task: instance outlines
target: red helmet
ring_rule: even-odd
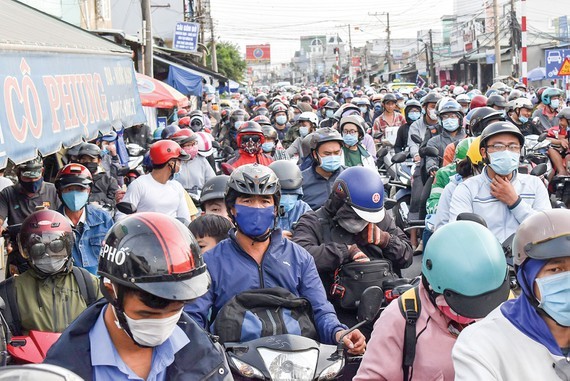
[[[331,99],[327,97],[324,97],[320,99],[318,103],[318,108],[319,110],[326,106],[326,105]]]
[[[486,107],[487,105],[487,97],[486,97],[483,95],[476,95],[471,99],[470,108],[471,110],[481,107]]]
[[[184,117],[187,115],[188,115],[188,111],[185,109],[179,109],[177,112],[177,114],[179,118]]]
[[[184,127],[189,127],[190,123],[190,118],[189,116],[185,116],[181,118],[180,118],[178,122],[178,124],[181,128]]]
[[[184,128],[186,129],[182,129],[171,136],[170,139],[182,146],[183,145],[189,142],[196,140],[197,138],[195,134],[192,130],[188,129]]]
[[[84,166],[80,164],[76,163],[70,163],[60,169],[56,176],[55,185],[58,190],[71,186],[75,185],[80,186],[84,188],[89,188],[92,183],[92,176],[89,170]]]
[[[189,155],[181,148],[179,144],[174,141],[170,140],[161,140],[151,145],[150,151],[150,159],[154,165],[160,165],[165,163],[172,159],[189,160]]]
[[[267,116],[261,115],[259,115],[255,117],[251,120],[257,123],[261,126],[267,125],[271,126],[272,125],[270,120]]]
[[[49,275],[68,270],[71,263],[72,254],[72,249],[74,242],[74,235],[70,224],[66,217],[56,211],[50,210],[42,210],[33,213],[23,221],[18,238],[18,243],[22,256],[27,259],[31,266],[41,274]]]

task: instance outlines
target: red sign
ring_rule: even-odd
[[[249,63],[270,63],[270,44],[266,44],[262,45],[246,45],[246,61]]]
[[[352,57],[352,65],[350,66],[355,67],[360,67],[361,65],[361,58],[359,57]]]

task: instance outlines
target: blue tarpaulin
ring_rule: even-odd
[[[169,72],[166,83],[182,93],[188,95],[202,96],[202,77],[194,74],[185,69],[179,68],[173,65],[169,65]]]

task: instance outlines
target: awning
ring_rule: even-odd
[[[143,106],[158,108],[172,108],[176,107],[180,108],[188,106],[189,102],[188,98],[183,94],[167,84],[151,77],[136,72],[137,85],[141,100]]]
[[[198,96],[202,96],[202,76],[195,71],[191,69],[155,55],[154,60],[169,65],[169,70],[166,83],[183,94],[188,94]]]
[[[131,51],[13,0],[0,0],[0,6],[5,16],[0,24],[0,137],[0,167],[5,166],[8,157],[17,164],[31,159],[39,153],[45,156],[58,151],[62,146],[68,147],[96,137],[98,133],[144,123],[146,120],[137,91]]]
[[[439,67],[440,71],[442,68],[443,70],[448,69],[450,70],[453,69],[453,65],[458,63],[463,57],[461,56],[462,57],[457,57],[435,62],[435,65]]]
[[[471,62],[475,62],[480,59],[483,59],[483,61],[486,57],[486,52],[482,52],[480,53],[476,53],[472,54],[467,57],[467,60]],[[510,48],[504,48],[506,49],[501,49],[501,55],[502,55],[510,51]],[[494,55],[494,51],[493,49],[493,53]]]

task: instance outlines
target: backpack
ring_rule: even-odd
[[[220,342],[244,342],[268,336],[284,334],[294,334],[318,340],[318,335],[314,323],[312,306],[306,298],[299,298],[287,290],[279,287],[250,290],[237,294],[224,305],[218,313],[212,326],[212,333],[220,337]]]
[[[2,314],[10,330],[13,335],[22,335],[21,318],[18,306],[14,281],[15,277],[10,277],[5,281],[4,286],[0,288],[0,296],[5,302],[5,307],[2,312]],[[91,278],[91,274],[84,268],[74,266],[72,268],[72,272],[77,282],[80,293],[87,306],[89,306],[97,300],[97,292]]]
[[[403,357],[402,363],[403,375],[404,375],[403,380],[408,381],[410,372],[412,370],[416,352],[416,343],[417,339],[416,334],[416,324],[421,312],[421,304],[419,294],[419,287],[416,286],[403,293],[398,299],[398,304],[402,315],[406,321],[404,336]]]

